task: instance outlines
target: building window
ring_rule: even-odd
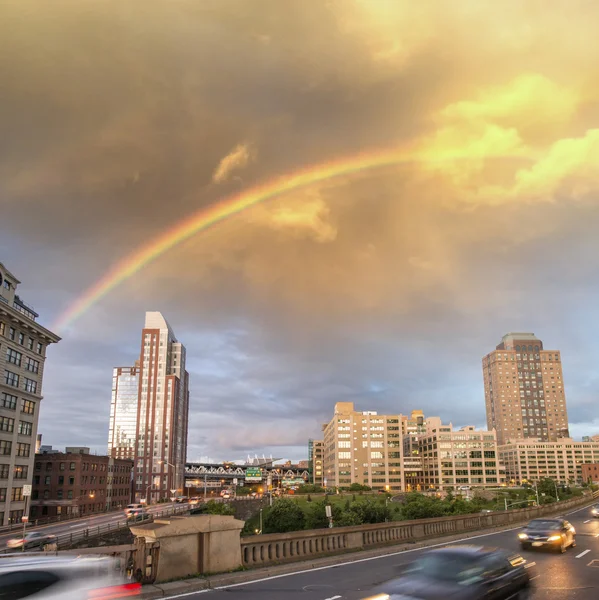
[[[19,385],[19,375],[10,371],[6,370],[5,373],[5,383],[13,387],[18,387]]]
[[[14,467],[13,474],[13,479],[27,479],[28,475],[28,466],[19,465],[15,465]]]
[[[23,333],[21,332],[19,332],[18,337],[18,343],[21,345],[25,344],[24,343],[24,337],[25,337]]]
[[[68,490],[67,493],[67,498],[69,499],[73,499],[73,492],[72,490]]]
[[[0,464],[0,479],[8,479],[9,475],[9,465],[7,464]]]
[[[21,487],[17,488],[12,488],[11,491],[11,501],[15,502],[18,501],[22,501],[23,499],[23,489],[24,488]]]
[[[14,430],[14,423],[15,419],[14,418],[2,417],[0,415],[0,431],[9,432],[13,432]]]
[[[32,434],[33,427],[33,423],[28,422],[24,421],[19,421],[19,425],[18,434],[27,436],[31,436]]]
[[[7,348],[6,353],[6,361],[17,366],[21,366],[22,358],[22,353],[19,352],[11,348]]]
[[[30,400],[22,399],[21,406],[21,411],[26,414],[30,414],[33,415],[35,411],[35,401]]]
[[[74,471],[75,469],[75,464],[76,463],[72,462],[70,464],[69,470]]]
[[[4,408],[12,410],[16,410],[17,396],[3,392],[0,397],[0,408]]]
[[[59,476],[58,479],[58,483],[59,485],[63,485],[64,483],[64,476]]]
[[[40,363],[36,360],[29,357],[27,357],[26,362],[25,369],[36,374],[39,372],[39,367]]]
[[[37,393],[37,382],[26,377],[23,379],[25,380],[24,387],[25,390],[30,393]]]
[[[57,498],[58,500],[62,500],[63,498],[63,491],[64,490],[61,489],[57,490]]]
[[[62,461],[59,465],[59,469],[60,471],[64,471],[65,469],[65,463],[63,462]]]
[[[16,510],[10,511],[10,518],[9,522],[12,524],[16,523],[20,523],[23,516],[23,512],[22,508],[21,510]]]
[[[0,335],[4,336],[5,334],[5,324],[4,322],[0,322]]]
[[[27,346],[29,350],[33,350],[34,346],[34,339],[30,337],[29,336]]]
[[[37,490],[33,490],[32,493],[31,499],[33,500],[37,500],[39,497],[39,491]],[[34,508],[36,508],[37,507],[32,507],[32,512]]]
[[[40,355],[42,355],[43,351],[43,344],[39,342],[38,341],[36,348],[36,352]]]
[[[0,502],[5,502],[6,500],[6,488],[0,488]]]
[[[46,477],[45,475],[45,479],[44,481],[45,485],[50,485],[51,483],[51,476],[47,475]]]
[[[12,441],[0,440],[0,455],[10,455],[12,450]]]
[[[15,340],[16,335],[16,331],[14,327],[10,327],[9,330],[9,339],[13,341]]]

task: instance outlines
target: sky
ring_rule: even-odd
[[[39,431],[52,446],[86,445],[99,452],[106,451],[112,367],[131,365],[138,354],[145,311],[161,310],[187,350],[191,392],[188,458],[239,459],[255,453],[295,459],[306,458],[308,438],[318,438],[337,401],[353,401],[358,409],[407,414],[415,408],[457,425],[486,425],[481,360],[510,331],[534,332],[548,349],[561,350],[570,427],[574,437],[599,433],[598,322],[596,316],[599,285],[599,45],[595,42],[599,5],[592,0],[480,2],[476,0],[311,0],[52,1],[8,0],[0,20],[0,261],[23,282],[18,290],[49,327],[118,262],[198,210],[289,173],[361,154],[396,151],[407,158],[399,163],[341,175],[276,196],[195,235],[150,262],[57,333],[64,339],[48,351]]]

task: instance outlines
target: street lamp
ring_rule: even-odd
[[[81,515],[80,507],[79,502],[82,498],[87,498],[94,499],[95,497],[95,492],[92,491],[88,494],[83,494],[77,497],[76,499],[77,505],[76,503],[77,514]]]
[[[166,464],[171,467],[174,471],[174,475],[176,478],[176,473],[177,467],[171,463],[165,460],[157,460],[158,464]],[[175,483],[177,482],[172,482]],[[170,487],[169,489],[171,489]]]

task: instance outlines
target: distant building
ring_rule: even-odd
[[[135,501],[145,500],[149,503],[168,498],[174,494],[183,494],[188,430],[189,388],[189,377],[186,368],[186,349],[176,338],[168,323],[160,312],[147,312],[141,340],[141,354],[134,367],[114,368],[108,448],[109,456],[123,458],[135,458]]]
[[[379,490],[399,491],[403,489],[402,436],[401,431],[402,415],[379,415],[373,411],[356,411],[352,402],[340,402],[335,404],[334,416],[324,429],[324,440],[323,479],[326,487],[348,487],[354,482]]]
[[[316,440],[310,439],[308,449],[308,470],[311,484],[320,486],[324,486],[324,474],[323,470],[324,448],[324,440]]]
[[[39,315],[18,296],[16,291],[20,281],[0,263],[0,526],[21,522],[25,507],[24,485],[31,484],[42,392],[42,383],[47,346],[58,342],[61,338],[36,322]]]
[[[586,464],[582,464],[581,467],[582,483],[593,483],[595,484],[599,483],[599,463],[588,463]]]
[[[504,472],[499,463],[495,431],[477,430],[472,425],[456,429],[450,424],[445,426],[438,417],[427,418],[427,433],[404,436],[404,469],[406,480],[406,491],[434,491],[439,490],[457,492],[460,488],[481,487],[497,487],[504,479]]]
[[[113,369],[113,381],[109,431],[108,454],[116,458],[135,459],[139,397],[140,393],[139,386],[139,376],[140,370],[139,361],[135,367],[117,367]]]
[[[66,453],[55,452],[48,454],[36,454],[35,459],[30,514],[31,520],[61,515],[85,515],[122,508],[131,502],[131,475],[134,461],[111,458],[107,456],[97,456],[86,453]]]
[[[88,447],[66,447],[64,452],[71,454],[90,454],[90,448]]]
[[[583,442],[595,442],[599,443],[599,435],[594,435],[592,436],[583,436],[582,439]]]
[[[504,335],[501,342],[496,349],[485,356],[482,361],[488,430],[496,429],[498,444],[504,444],[511,440],[530,438],[553,441],[569,437],[568,420],[560,352],[556,350],[544,350],[542,341],[532,333],[509,333]]]
[[[529,438],[511,441],[507,444],[499,446],[499,453],[500,459],[506,470],[506,480],[510,483],[520,484],[526,482],[533,482],[543,478],[550,478],[559,483],[581,483],[587,480],[583,471],[583,467],[599,463],[599,442],[577,442],[569,438],[565,438],[552,442]]]

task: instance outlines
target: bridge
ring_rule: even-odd
[[[309,482],[309,470],[296,465],[284,466],[273,464],[279,459],[260,459],[241,465],[230,463],[216,463],[196,462],[186,463],[185,470],[185,488],[192,489],[228,487],[233,484],[241,485],[262,484],[270,484],[274,487],[279,487],[287,483],[294,482],[298,483]]]

